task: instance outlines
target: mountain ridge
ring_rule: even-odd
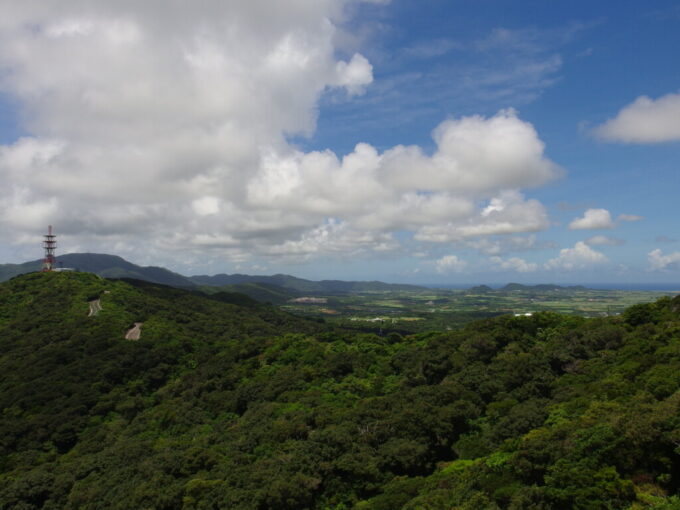
[[[106,278],[131,278],[181,288],[198,288],[205,286],[240,292],[250,295],[251,290],[257,296],[266,296],[268,289],[272,295],[282,294],[281,288],[291,297],[297,297],[301,293],[340,293],[395,290],[417,290],[426,288],[407,284],[393,284],[376,281],[353,281],[331,280],[313,281],[285,274],[265,275],[226,274],[185,276],[158,266],[140,266],[116,255],[89,253],[71,253],[57,257],[57,265],[82,271],[94,273]],[[22,274],[38,271],[42,268],[42,260],[34,260],[20,264],[0,264],[0,282]]]
[[[505,291],[525,291],[532,290],[545,291],[568,290],[589,290],[588,288],[582,285],[567,286],[563,286],[555,284],[544,284],[526,285],[518,283],[509,283],[503,287],[498,290]]]
[[[265,275],[253,275],[235,274],[231,275],[222,273],[213,276],[199,275],[188,277],[191,281],[198,284],[215,286],[234,285],[249,283],[267,284],[294,290],[300,292],[322,292],[326,293],[388,290],[417,290],[426,288],[421,286],[406,284],[393,284],[376,281],[360,281],[326,280],[317,281],[304,279],[285,274]]]

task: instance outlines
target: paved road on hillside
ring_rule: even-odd
[[[125,338],[125,339],[130,340],[139,340],[141,333],[141,326],[144,324],[140,322],[136,322],[138,323],[135,323],[133,328],[132,328],[126,333]]]
[[[88,316],[96,316],[102,309],[100,301],[100,299],[95,299],[97,300],[90,301],[89,304],[89,312]]]

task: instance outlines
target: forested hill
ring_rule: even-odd
[[[572,290],[570,291],[579,290],[589,290],[588,288],[581,285],[569,286],[564,287],[559,285],[550,284],[525,285],[517,283],[510,283],[499,289],[502,291],[528,291],[532,290],[541,291],[549,291]]]
[[[371,282],[330,280],[314,281],[283,274],[269,275],[220,274],[211,276],[207,275],[185,276],[157,266],[140,266],[114,255],[90,253],[71,253],[57,256],[57,266],[94,273],[107,278],[130,278],[182,288],[196,288],[200,286],[223,287],[227,290],[236,290],[247,293],[258,300],[269,301],[283,301],[298,296],[302,293],[344,293],[374,291],[392,291],[425,289],[414,285],[400,284],[392,284],[376,281]],[[0,264],[0,282],[22,274],[38,271],[42,268],[42,260],[34,260],[20,264]]]
[[[107,278],[131,278],[183,288],[195,287],[195,284],[186,277],[161,267],[153,266],[140,266],[132,263],[118,256],[105,254],[87,253],[72,253],[61,255],[57,258],[57,266],[75,269],[81,271],[94,273]],[[7,280],[15,276],[41,270],[43,260],[35,260],[21,264],[0,264],[0,281]]]
[[[266,284],[298,292],[309,293],[341,293],[375,291],[423,290],[426,288],[414,285],[404,284],[391,284],[378,281],[351,281],[331,280],[313,281],[282,274],[267,276],[268,275],[219,274],[212,276],[202,275],[190,277],[191,281],[200,285],[220,286],[246,284]]]
[[[680,297],[634,307],[618,318],[586,319],[539,312],[531,317],[502,317],[475,323],[459,331],[403,336],[355,335],[284,314],[231,293],[210,297],[158,285],[105,280],[88,273],[35,273],[0,285],[0,509],[360,509],[672,509],[680,507]],[[140,340],[123,339],[134,323],[142,323]],[[98,301],[102,310],[89,317],[90,302]]]

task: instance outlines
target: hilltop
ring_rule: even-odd
[[[494,289],[486,285],[478,285],[467,289],[468,294],[469,293],[474,294],[482,294],[492,292],[494,292]]]
[[[179,287],[195,287],[195,284],[185,277],[161,267],[153,266],[140,266],[132,263],[118,256],[105,254],[85,253],[61,254],[57,260],[57,266],[74,269],[78,271],[93,273],[106,278],[130,278]],[[0,281],[5,281],[17,275],[40,271],[42,264],[42,260],[36,260],[18,264],[0,264]]]
[[[529,317],[504,316],[471,324],[458,331],[425,333],[411,336],[356,334],[289,315],[236,294],[208,295],[146,282],[103,279],[88,273],[33,273],[0,285],[0,508],[297,509],[535,509],[677,508],[680,474],[680,297],[634,306],[617,318],[587,319],[542,312]],[[123,339],[134,323],[142,323],[139,340]],[[89,303],[98,299],[102,311],[88,317]]]

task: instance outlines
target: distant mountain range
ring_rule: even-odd
[[[277,303],[281,303],[304,294],[339,294],[355,292],[413,290],[425,290],[425,288],[413,285],[392,284],[376,281],[366,282],[333,280],[313,281],[283,274],[271,275],[220,274],[212,276],[207,275],[185,276],[161,267],[136,265],[118,256],[105,254],[83,253],[64,254],[57,258],[57,267],[72,268],[81,271],[94,273],[107,278],[130,278],[182,288],[203,288],[211,292],[218,290],[243,293],[259,301]],[[43,260],[35,260],[21,264],[0,264],[0,281],[4,281],[18,275],[41,270]]]
[[[498,289],[494,289],[486,285],[480,285],[472,287],[467,290],[467,293],[474,294],[478,294],[498,292],[505,292],[520,291],[524,292],[531,291],[536,291],[540,292],[566,290],[572,291],[585,290],[591,290],[581,285],[571,286],[562,286],[554,284],[545,284],[527,285],[516,283],[509,283],[506,285]]]
[[[347,281],[333,280],[313,281],[282,274],[278,274],[270,276],[255,276],[239,274],[219,274],[212,276],[202,275],[189,277],[191,281],[200,285],[218,286],[250,284],[255,283],[289,289],[302,293],[340,293],[373,291],[425,290],[425,287],[403,284],[390,284],[378,281],[363,282],[359,281]]]
[[[575,290],[589,290],[588,288],[581,285],[571,286],[563,286],[552,284],[525,285],[517,283],[509,283],[499,290],[506,291],[529,291],[533,290],[538,291]]]
[[[390,284],[378,281],[352,281],[330,280],[314,281],[283,274],[265,275],[226,274],[185,276],[157,266],[139,266],[115,255],[88,253],[74,253],[58,256],[57,267],[72,268],[81,271],[94,273],[106,278],[129,278],[181,288],[203,290],[209,293],[222,291],[242,293],[258,301],[282,304],[292,299],[306,295],[333,294],[345,294],[354,292],[428,290],[424,287],[405,284]],[[499,289],[495,290],[488,286],[481,285],[470,288],[467,292],[477,294],[492,292],[529,291],[588,290],[582,286],[562,286],[551,284],[525,285],[517,283],[510,283]],[[21,264],[0,264],[0,281],[5,281],[15,276],[41,270],[43,260],[35,260]]]

